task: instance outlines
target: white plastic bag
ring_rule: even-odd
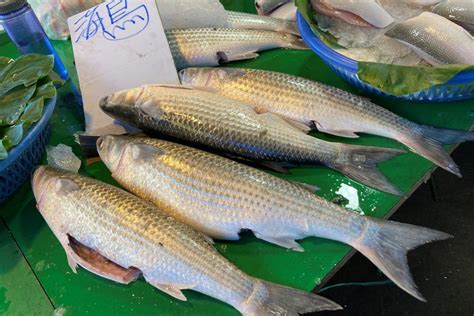
[[[67,18],[90,8],[105,1],[101,0],[29,0],[29,2],[39,19],[49,38],[54,39],[67,39],[69,36],[69,32],[67,24]]]

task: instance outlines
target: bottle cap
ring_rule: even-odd
[[[11,13],[18,10],[28,3],[27,0],[0,0],[0,14],[4,15],[7,14]]]

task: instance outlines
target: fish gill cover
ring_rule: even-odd
[[[383,91],[396,96],[401,96],[411,94],[428,89],[436,85],[444,84],[463,71],[474,70],[474,65],[461,65],[455,64],[432,67],[422,66],[409,66],[390,64],[357,61],[358,65],[358,77],[363,81]],[[328,46],[333,49],[339,48],[343,48],[337,43],[337,39],[332,35],[320,29],[315,16],[315,11],[311,5],[310,0],[294,0],[298,9],[315,34]]]

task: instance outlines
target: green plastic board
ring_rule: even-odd
[[[79,268],[77,275],[69,269],[64,251],[37,211],[29,182],[25,183],[11,199],[1,206],[0,214],[14,239],[4,232],[5,228],[1,227],[1,241],[6,240],[8,247],[0,247],[0,314],[13,315],[22,314],[25,304],[38,306],[38,314],[49,315],[52,308],[66,315],[238,315],[232,307],[193,291],[184,291],[189,301],[180,302],[154,288],[141,279],[129,285],[121,285],[101,278]],[[325,281],[351,253],[351,248],[336,242],[318,238],[309,238],[300,242],[306,251],[302,253],[292,252],[256,239],[250,234],[245,234],[241,240],[236,242],[219,242],[215,245],[221,253],[243,270],[251,275],[275,282],[310,291]],[[387,217],[402,203],[403,199],[373,190],[348,179],[337,172],[321,166],[302,166],[291,170],[291,174],[278,176],[319,186],[321,190],[318,194],[330,200],[344,195],[348,200],[346,205],[375,217]],[[361,93],[337,77],[312,51],[273,50],[264,53],[256,60],[234,63],[230,66],[264,69],[289,73],[325,83],[356,93]],[[468,129],[474,124],[474,101],[439,104],[418,104],[374,97],[375,102],[408,119],[433,126]],[[73,134],[83,128],[83,118],[73,93],[73,84],[70,82],[59,90],[58,104],[52,119],[52,136],[49,143],[55,145],[62,143],[72,146],[75,153],[80,156],[80,150],[74,142]],[[381,170],[408,195],[422,182],[427,180],[434,167],[429,161],[410,153],[381,164]],[[357,144],[401,148],[405,148],[393,140],[363,134],[359,139],[350,140],[314,133],[318,137],[328,140]],[[70,42],[55,42],[55,46],[71,73],[74,82],[77,86],[77,76],[74,69]],[[101,162],[82,168],[81,172],[111,183],[110,174]],[[224,5],[229,9],[248,12],[255,12],[252,0],[239,1],[223,0]],[[0,56],[18,57],[18,53],[11,44],[0,47]],[[24,258],[11,254],[13,247],[18,247]],[[30,285],[27,291],[13,287],[21,283]]]

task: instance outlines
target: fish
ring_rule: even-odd
[[[182,85],[214,93],[249,104],[260,112],[271,112],[295,124],[303,124],[309,127],[313,127],[322,132],[342,137],[355,138],[360,137],[355,133],[367,133],[394,139],[408,147],[413,152],[431,161],[442,168],[460,177],[461,174],[458,167],[441,145],[446,144],[452,144],[467,141],[474,141],[474,133],[468,131],[440,128],[423,125],[405,119],[372,102],[368,99],[331,86],[303,78],[282,73],[261,70],[224,67],[220,68],[193,68],[182,70],[179,74]]]
[[[292,1],[285,4],[284,4],[273,11],[269,16],[274,18],[292,21],[296,21],[296,18],[297,8],[294,2]]]
[[[256,9],[258,14],[262,16],[267,16],[271,14],[272,12],[276,10],[282,6],[287,4],[288,3],[293,2],[293,0],[256,0],[255,3]]]
[[[229,27],[234,28],[246,29],[263,30],[295,34],[296,35],[300,35],[295,22],[286,20],[252,14],[231,11],[227,11],[228,17]]]
[[[418,6],[423,6],[421,7],[428,6],[432,6],[441,2],[443,0],[404,0],[404,2],[410,4]]]
[[[376,0],[353,0],[349,1],[345,0],[311,0],[311,4],[315,11],[327,16],[336,18],[356,26],[370,28],[385,28],[392,24],[395,20]]]
[[[191,28],[189,29],[173,29],[165,30],[175,64],[178,70],[189,67],[202,66],[215,66],[232,61],[257,58],[258,56],[257,52],[277,48],[287,48],[303,50],[308,49],[300,37],[293,34],[259,30],[250,30],[226,28]]]
[[[222,153],[257,161],[271,162],[316,163],[330,167],[362,183],[385,192],[402,196],[404,193],[388,180],[377,168],[378,163],[392,158],[406,152],[398,149],[358,146],[324,141],[306,134],[309,128],[301,124],[292,126],[279,117],[270,113],[257,113],[254,108],[246,104],[211,93],[179,86],[169,86],[149,85],[114,93],[100,100],[100,108],[111,117],[125,122],[153,135],[164,135],[171,138],[213,149]]]
[[[474,2],[469,0],[449,0],[440,3],[433,8],[432,11],[434,13],[442,16],[460,25],[464,28],[472,33],[474,30]]]
[[[462,27],[439,15],[429,12],[424,12],[418,16],[397,24],[384,34],[397,40],[403,44],[409,47],[423,59],[432,65],[453,64],[459,64],[474,65],[474,39],[472,35]]]
[[[296,241],[309,237],[320,237],[338,241],[352,246],[368,258],[396,284],[414,297],[424,300],[411,277],[406,256],[407,251],[425,243],[453,237],[445,233],[426,228],[363,216],[319,197],[302,185],[284,180],[264,172],[211,153],[158,139],[117,136],[103,136],[96,141],[99,154],[113,176],[124,188],[166,210],[170,215],[215,239],[238,240],[241,229],[251,230],[257,238],[296,251],[305,251]]]
[[[90,272],[119,283],[127,284],[134,281],[141,276],[154,287],[179,300],[186,301],[186,296],[181,292],[185,289],[190,289],[215,298],[232,306],[245,315],[294,315],[313,311],[342,309],[339,305],[320,296],[255,278],[243,272],[216,251],[205,236],[175,219],[161,209],[148,202],[120,189],[85,176],[41,165],[33,174],[32,185],[38,209],[60,243],[65,250],[69,264],[75,273],[77,264]]]

